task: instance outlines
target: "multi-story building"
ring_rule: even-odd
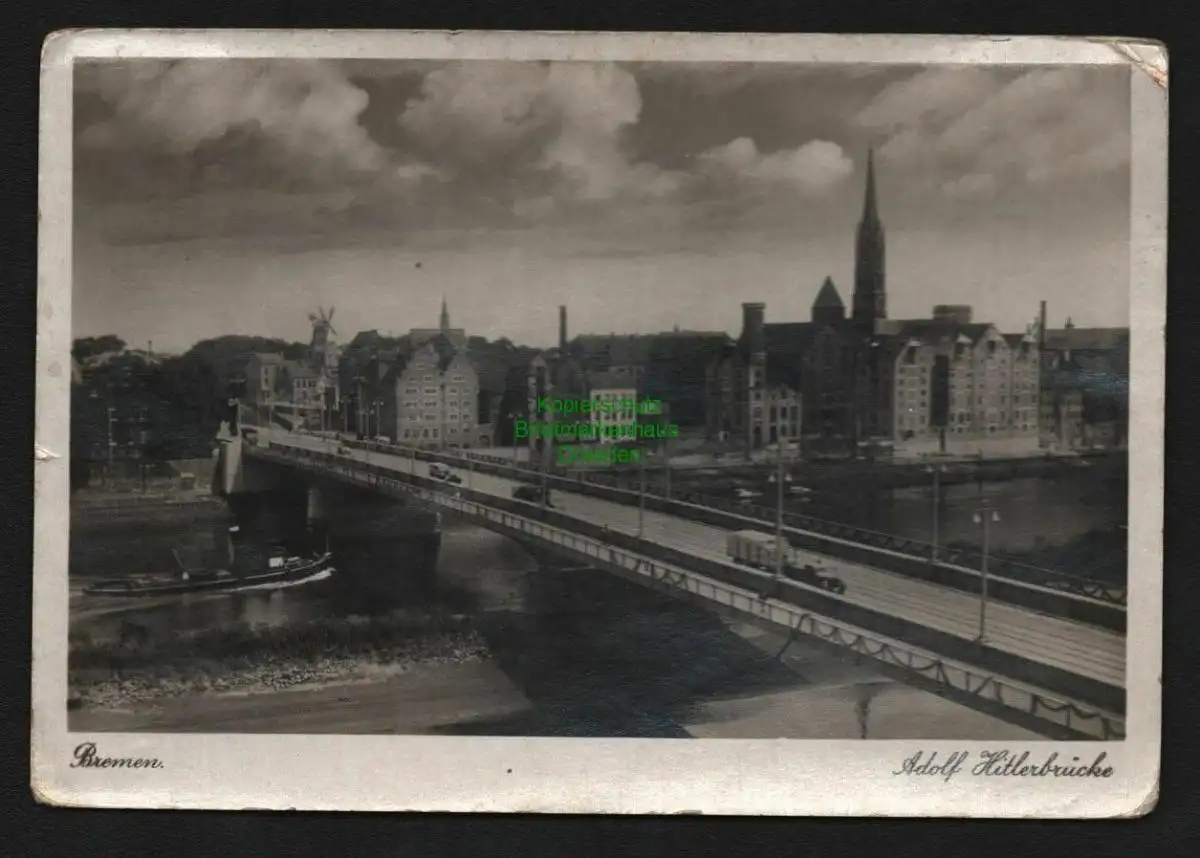
[[[710,367],[708,384],[710,392],[708,430],[710,437],[753,450],[777,443],[792,444],[799,440],[801,400],[797,362],[771,356],[764,317],[765,303],[745,303],[743,307],[743,323],[741,336],[736,343],[726,347]]]
[[[1031,447],[1036,446],[1038,431],[1038,351],[1035,333],[1004,335],[994,325],[972,322],[970,307],[938,306],[930,320],[890,321],[878,326],[882,364],[880,376],[886,387],[878,405],[881,418],[891,422],[891,437],[899,442],[935,441],[941,451],[949,442],[1009,439],[1023,440]]]
[[[307,355],[304,360],[288,360],[278,353],[250,353],[242,356],[235,366],[236,385],[241,389],[240,402],[251,409],[250,420],[266,422],[272,418],[272,412],[288,422],[315,428],[339,426],[336,413],[340,408],[339,372],[340,350],[335,341],[331,319],[333,312],[320,309],[318,314],[310,314],[313,332]]]
[[[1044,330],[1041,362],[1041,395],[1040,408],[1043,446],[1066,450],[1093,448],[1120,448],[1126,444],[1128,433],[1129,328],[1076,328],[1069,318],[1064,328]]]
[[[638,423],[638,407],[639,389],[636,377],[632,373],[610,371],[588,374],[587,381],[590,401],[594,408],[590,416],[600,444],[635,439]]]
[[[1033,442],[1038,432],[1038,339],[1031,333],[1004,336],[993,325],[972,323],[970,307],[943,305],[935,308],[931,319],[889,320],[886,313],[885,236],[878,209],[873,160],[868,158],[865,200],[857,234],[854,293],[850,318],[832,280],[828,277],[817,292],[808,322],[766,324],[763,303],[744,304],[741,339],[715,361],[709,372],[708,436],[743,441],[753,447],[800,434],[811,451],[860,451],[865,444],[906,442],[918,445],[932,441],[943,449],[948,441],[1012,438]],[[774,395],[778,414],[790,415],[786,422],[759,415],[755,406]],[[794,404],[801,414],[794,432],[790,418]]]
[[[243,401],[248,405],[256,407],[265,406],[278,396],[279,376],[284,364],[282,356],[275,353],[253,353],[246,356],[242,369],[245,383]]]
[[[383,385],[384,394],[382,424],[395,441],[424,447],[445,448],[471,447],[478,443],[479,433],[478,413],[479,399],[478,379],[465,347],[466,336],[457,336],[449,326],[449,314],[443,302],[441,322],[444,330],[430,337],[425,330],[414,330],[394,359]]]

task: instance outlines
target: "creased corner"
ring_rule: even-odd
[[[1144,44],[1138,46],[1142,51],[1137,50],[1131,43],[1125,41],[1113,40],[1106,42],[1109,46],[1134,66],[1149,76],[1159,88],[1166,89],[1168,80],[1165,49],[1161,46]],[[1143,56],[1143,52],[1153,55],[1149,58]]]
[[[36,463],[45,462],[60,458],[59,455],[38,444],[34,444],[34,458]]]

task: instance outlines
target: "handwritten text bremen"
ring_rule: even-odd
[[[150,768],[155,769],[164,768],[163,762],[155,758],[103,757],[98,755],[96,744],[89,742],[78,745],[73,752],[74,762],[70,763],[70,768],[126,768],[139,769]]]

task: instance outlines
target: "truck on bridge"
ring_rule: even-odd
[[[727,555],[737,563],[766,571],[774,570],[777,559],[777,548],[776,537],[757,531],[744,530],[730,532],[727,537]],[[782,572],[789,578],[800,583],[818,587],[840,595],[846,591],[845,583],[837,577],[825,573],[812,563],[804,560],[796,549],[784,539],[782,547]]]

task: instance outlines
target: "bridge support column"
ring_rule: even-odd
[[[309,527],[326,523],[329,517],[329,500],[319,486],[312,485],[307,488],[306,519]]]

